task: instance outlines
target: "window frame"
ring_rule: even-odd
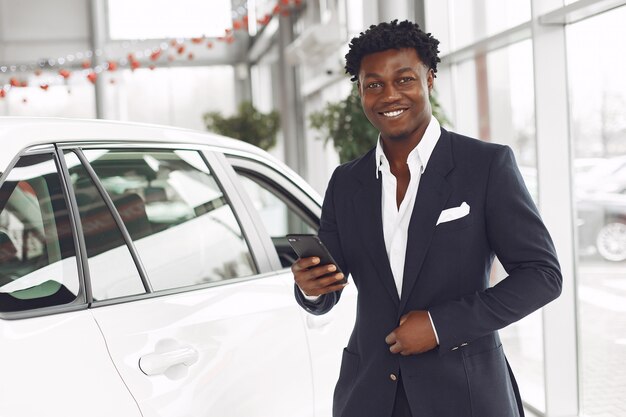
[[[95,301],[90,304],[90,308],[95,308],[181,293],[200,290],[217,286],[234,284],[262,278],[271,272],[270,263],[268,257],[253,221],[249,216],[248,212],[242,204],[228,174],[224,172],[223,165],[219,160],[222,150],[218,147],[180,142],[164,142],[133,140],[134,141],[104,140],[86,142],[74,141],[57,143],[60,152],[67,151],[75,151],[82,155],[82,150],[94,149],[145,150],[186,150],[198,152],[220,188],[240,227],[258,273],[248,276],[209,283],[199,284],[120,297],[112,299]],[[99,190],[105,189],[98,177],[94,178],[92,165],[88,165],[88,170]],[[116,209],[112,213],[115,219],[122,219]],[[126,237],[131,238],[124,224],[122,232]],[[134,244],[131,239],[129,248],[136,252]],[[81,244],[82,250],[86,251],[83,240]],[[110,199],[107,194],[105,201]],[[66,174],[69,182],[69,173]],[[78,205],[74,204],[75,211]]]
[[[268,255],[271,259],[273,271],[279,272],[289,269],[282,266],[277,252],[275,248],[270,235],[252,202],[239,178],[241,171],[253,177],[267,187],[268,191],[279,194],[283,198],[276,196],[291,209],[319,226],[321,211],[321,198],[298,184],[297,182],[285,175],[280,166],[268,160],[240,153],[228,153],[225,158],[234,181],[237,185],[240,194],[250,215],[254,219],[256,227],[263,240]]]
[[[32,318],[87,309],[88,305],[86,301],[86,283],[83,264],[82,248],[77,227],[76,214],[71,198],[73,194],[68,187],[67,177],[64,162],[59,156],[59,152],[54,144],[43,144],[30,147],[23,150],[15,156],[0,179],[0,187],[3,185],[7,177],[14,168],[18,161],[24,157],[35,155],[52,155],[54,160],[64,199],[67,207],[71,231],[75,250],[74,254],[77,264],[77,275],[79,290],[75,300],[68,304],[11,312],[0,312],[0,319],[7,320],[12,320]]]

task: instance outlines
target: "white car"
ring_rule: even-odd
[[[0,412],[0,416],[23,417],[60,416],[227,417],[266,417],[331,416],[332,391],[339,372],[340,356],[355,320],[356,290],[348,285],[337,308],[323,317],[310,316],[295,303],[293,278],[289,268],[295,257],[284,236],[289,233],[316,233],[320,212],[320,197],[291,170],[264,152],[243,142],[211,134],[166,127],[111,122],[50,119],[0,118]]]

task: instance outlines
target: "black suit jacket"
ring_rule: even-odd
[[[397,293],[384,243],[381,210],[381,181],[375,177],[375,150],[336,169],[329,183],[324,201],[319,235],[345,274],[350,274],[358,290],[358,303],[355,327],[343,355],[340,376],[335,389],[333,417],[380,417],[389,415],[393,406],[396,384],[389,375],[400,373],[414,417],[515,417],[523,414],[516,383],[504,355],[497,331],[543,306],[560,294],[562,278],[552,241],[524,184],[510,148],[465,137],[442,129],[441,135],[421,178],[410,223],[401,299]],[[441,343],[435,349],[419,355],[403,356],[390,353],[384,338],[398,325],[399,317],[413,310],[429,310]],[[312,314],[325,314],[340,300],[340,291],[325,295],[315,302],[307,301],[296,288],[297,302]],[[436,225],[441,210],[460,206],[465,201],[470,207],[469,216]],[[490,289],[489,278],[494,254],[498,257],[508,274],[507,278]]]

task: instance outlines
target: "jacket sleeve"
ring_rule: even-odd
[[[336,179],[339,167],[333,173],[327,187],[322,208],[320,223],[320,227],[318,233],[320,239],[328,249],[341,270],[347,278],[349,275],[349,268],[344,259],[340,242],[340,238],[335,215],[335,207],[336,203],[335,194]],[[300,306],[310,313],[316,315],[321,315],[331,310],[340,298],[342,290],[322,295],[316,301],[310,301],[306,299],[295,283],[294,286],[294,292],[296,300]]]
[[[503,146],[496,150],[491,161],[486,192],[485,211],[486,234],[490,245],[509,276],[493,287],[428,308],[440,339],[440,353],[444,353],[521,319],[559,296],[561,292],[562,278],[556,252],[550,236],[540,217],[539,213],[526,188],[510,148]]]

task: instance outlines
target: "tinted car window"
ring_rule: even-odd
[[[317,225],[312,222],[285,193],[279,191],[271,185],[271,181],[263,181],[261,178],[238,171],[240,180],[271,239],[283,267],[290,267],[298,257],[288,243],[286,235],[292,233],[317,234]]]
[[[0,189],[0,311],[5,312],[27,310],[71,303],[77,297],[79,286],[74,240],[67,204],[58,172],[58,167],[53,154],[23,156],[11,171]]]
[[[102,196],[85,168],[80,162],[76,154],[72,152],[66,152],[65,156],[79,211],[88,259],[89,271],[93,299],[96,301],[144,293],[144,287],[137,269],[121,232]],[[113,203],[122,208],[120,212],[126,216],[126,221],[131,225],[137,218],[129,218],[128,213],[138,213],[140,209],[130,206],[134,204],[144,206],[138,194],[128,193],[119,197]]]
[[[85,154],[119,212],[133,240],[154,290],[162,290],[249,276],[257,272],[244,235],[222,191],[208,167],[198,152],[185,150],[170,151],[158,150],[86,150]],[[133,195],[132,202],[128,203],[129,195]]]

